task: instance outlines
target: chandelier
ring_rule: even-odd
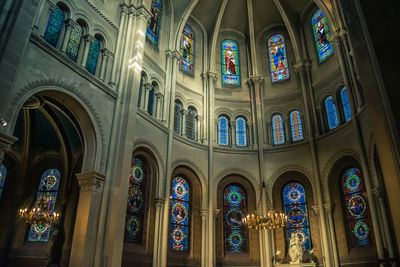
[[[276,212],[273,210],[269,210],[266,215],[259,212],[251,213],[244,217],[241,221],[250,229],[255,229],[257,230],[266,229],[268,230],[281,228],[286,227],[287,217],[284,213],[280,212]],[[265,184],[266,183],[262,182],[262,190],[260,195],[260,199],[257,205],[260,205],[262,195],[265,190],[266,197],[269,205],[270,203],[267,193],[265,189]]]
[[[40,226],[47,226],[58,221],[60,214],[54,211],[52,203],[54,198],[51,196],[42,195],[37,201],[35,207],[28,211],[27,207],[19,210],[20,217],[24,219],[26,223],[33,225]]]

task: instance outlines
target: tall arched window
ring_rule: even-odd
[[[193,32],[189,26],[185,24],[185,27],[183,31],[181,42],[181,54],[182,56],[180,62],[180,69],[189,74],[193,75],[194,69],[193,61],[194,49],[194,36]]]
[[[242,219],[245,215],[247,211],[247,204],[246,193],[243,187],[235,184],[232,184],[227,186],[224,190],[223,214],[224,216],[224,243],[225,253],[233,253],[235,254],[244,252],[248,252],[248,231],[246,227],[242,222]]]
[[[152,87],[149,92],[148,99],[148,103],[147,110],[148,114],[152,116],[153,115],[154,99],[155,90],[154,87]]]
[[[218,119],[218,144],[221,145],[229,145],[229,121],[227,117],[225,116],[220,116]]]
[[[97,39],[95,39],[90,45],[87,59],[86,68],[88,71],[94,75],[96,71],[97,63],[99,55],[100,49],[100,41]]]
[[[143,73],[141,76],[139,88],[138,97],[137,107],[140,108],[141,104],[142,95],[143,87],[143,79],[144,81]]]
[[[344,173],[342,179],[342,186],[347,218],[347,228],[352,247],[363,247],[371,244],[371,229],[368,214],[368,206],[367,201],[364,196],[365,194],[365,185],[360,171],[356,168],[349,168]]]
[[[346,122],[350,120],[351,120],[351,112],[349,100],[347,90],[345,86],[344,88],[342,88],[340,92],[340,96],[342,104],[344,118]]]
[[[240,85],[239,59],[239,53],[238,46],[236,42],[231,40],[226,40],[222,42],[222,83],[228,85]]]
[[[5,181],[7,175],[7,171],[6,167],[2,164],[0,166],[0,199],[1,197]]]
[[[292,138],[293,142],[299,141],[304,139],[302,124],[301,117],[299,111],[295,110],[290,113],[290,119]]]
[[[179,134],[180,132],[180,126],[181,110],[181,106],[180,102],[176,101],[175,100],[174,115],[174,129],[175,133]]]
[[[67,47],[66,53],[72,60],[76,60],[78,55],[79,48],[81,40],[82,32],[82,27],[78,24],[77,24],[72,31],[70,37]]]
[[[152,1],[151,12],[152,16],[150,20],[150,22],[147,29],[146,36],[153,44],[158,45],[160,29],[161,18],[162,10],[162,5],[161,0],[154,0]]]
[[[287,60],[286,50],[284,38],[282,34],[276,34],[271,37],[268,41],[268,45],[270,61],[270,66],[272,82],[281,81],[289,78],[289,72]]]
[[[276,145],[285,143],[285,137],[284,128],[283,119],[281,115],[277,114],[272,117],[272,122],[273,134],[274,144]]]
[[[238,117],[237,119],[236,117],[236,146],[247,146],[247,124],[246,119],[242,117]]]
[[[189,250],[190,226],[190,217],[189,219],[191,213],[190,208],[190,188],[186,179],[182,177],[175,177],[172,183],[172,195],[171,212],[170,241],[170,248],[174,250],[181,251],[185,251]]]
[[[193,140],[195,139],[195,120],[196,112],[194,108],[190,107],[189,106],[188,111],[186,118],[186,137]]]
[[[323,61],[331,55],[333,54],[333,49],[332,44],[330,39],[331,37],[327,22],[321,10],[317,9],[314,13],[311,20],[313,28],[314,35],[319,58],[319,62]]]
[[[35,208],[40,208],[41,211],[46,211],[51,214],[54,212],[61,176],[59,169],[48,169],[42,174],[35,203]],[[31,225],[28,238],[28,241],[45,242],[49,241],[50,230],[51,226],[47,225]]]
[[[44,36],[44,39],[51,45],[55,47],[57,46],[58,41],[62,26],[64,22],[64,11],[59,8],[57,8],[51,13],[46,29]]]
[[[286,242],[288,247],[290,238],[292,233],[298,234],[302,245],[306,250],[310,250],[312,246],[310,231],[310,227],[309,223],[307,202],[306,197],[306,193],[304,187],[299,183],[294,182],[286,185],[283,190],[283,200],[285,213],[288,219],[286,229]]]
[[[129,184],[127,204],[126,214],[125,229],[125,242],[140,244],[142,244],[143,239],[143,235],[145,227],[145,221],[147,206],[148,189],[149,181],[150,175],[149,177],[147,162],[143,159],[138,157],[134,157],[131,163],[131,168],[129,180]]]
[[[333,97],[332,96],[328,96],[325,101],[325,110],[328,123],[328,127],[330,131],[331,130],[337,127],[339,123],[336,105],[335,104],[333,101]]]

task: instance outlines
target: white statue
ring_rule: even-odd
[[[298,264],[301,262],[303,255],[303,251],[299,236],[297,234],[293,233],[291,235],[290,241],[289,252],[290,260],[290,264]]]

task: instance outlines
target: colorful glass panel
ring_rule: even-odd
[[[185,25],[183,32],[181,43],[181,54],[182,56],[180,62],[180,69],[189,74],[193,75],[194,69],[193,61],[194,41],[194,35],[191,29],[188,25]]]
[[[179,102],[175,101],[174,118],[174,129],[175,133],[179,134],[180,132],[180,120],[181,106]]]
[[[274,144],[276,145],[285,143],[285,137],[284,130],[283,119],[281,115],[274,115],[272,118],[273,136],[274,140]]]
[[[194,140],[195,138],[195,110],[189,107],[188,109],[188,113],[186,117],[186,134],[187,138]]]
[[[155,89],[153,88],[151,88],[149,92],[148,99],[148,103],[147,110],[148,114],[152,116],[153,115],[154,99]]]
[[[181,177],[175,177],[172,183],[172,195],[171,212],[170,241],[170,248],[177,251],[187,251],[189,248],[189,242],[190,232],[189,228],[190,220],[190,206],[189,202],[190,198],[190,192],[188,183],[186,179]]]
[[[236,42],[231,40],[227,40],[222,43],[222,83],[226,85],[240,85],[239,61],[239,55],[238,46]]]
[[[99,55],[100,49],[100,43],[97,39],[93,41],[90,46],[88,55],[87,59],[86,68],[88,71],[94,75],[96,71],[97,63]]]
[[[247,126],[246,119],[242,117],[240,117],[236,119],[236,145],[239,146],[247,146]]]
[[[142,97],[143,85],[143,76],[141,76],[138,95],[138,100],[137,107],[140,108],[141,104]]]
[[[223,213],[224,215],[224,243],[225,253],[229,253],[236,254],[248,251],[248,231],[246,226],[242,223],[242,219],[245,215],[247,210],[247,205],[246,194],[244,188],[238,185],[228,185],[224,191]]]
[[[327,22],[321,10],[317,9],[313,15],[311,20],[312,22],[313,29],[316,45],[319,58],[319,62],[321,62],[328,58],[329,56],[333,54],[333,48],[332,44],[330,40],[331,36],[328,26]]]
[[[229,122],[226,116],[220,116],[218,119],[218,144],[223,145],[229,145]]]
[[[285,43],[283,35],[277,34],[271,37],[268,41],[268,45],[270,61],[270,66],[272,82],[282,81],[289,78],[289,72],[287,60],[286,50]]]
[[[294,111],[290,113],[290,118],[291,128],[292,138],[293,142],[299,141],[304,139],[301,118],[299,111]]]
[[[145,227],[145,216],[147,207],[146,206],[146,198],[148,195],[148,186],[149,182],[148,169],[146,162],[142,159],[138,157],[134,157],[131,163],[131,167],[129,180],[129,184],[127,204],[125,226],[125,231],[124,238],[125,242],[131,243],[142,244],[143,238],[143,234]]]
[[[161,0],[154,0],[152,1],[151,12],[152,16],[146,32],[146,36],[153,44],[158,45],[160,29],[161,17],[162,11],[162,7]]]
[[[1,198],[2,193],[5,181],[7,175],[7,171],[6,167],[2,164],[1,166],[0,164],[0,198]]]
[[[80,44],[81,40],[82,33],[82,29],[80,25],[76,25],[71,33],[69,41],[67,47],[66,53],[71,59],[75,61],[77,58]]]
[[[369,214],[367,201],[364,196],[365,194],[365,188],[364,181],[362,177],[361,172],[356,168],[350,168],[345,171],[342,180],[342,185],[343,191],[347,217],[347,221],[348,229],[351,241],[352,247],[362,247],[370,245],[372,240],[370,222],[368,214]]]
[[[343,110],[344,116],[346,122],[350,120],[351,120],[351,110],[348,96],[347,89],[344,87],[341,91],[340,93]]]
[[[64,22],[64,12],[59,8],[57,8],[51,13],[46,29],[44,36],[44,39],[51,45],[55,47],[57,46],[58,41],[62,26]]]
[[[325,103],[325,108],[328,124],[329,130],[331,130],[337,127],[339,123],[336,105],[335,104],[333,101],[333,100],[332,96],[330,96],[326,98]]]
[[[306,198],[306,194],[304,188],[301,184],[293,182],[295,183],[290,183],[284,187],[283,192],[284,211],[288,219],[286,227],[286,238],[287,248],[289,247],[289,243],[292,232],[293,233],[298,235],[300,239],[302,245],[306,250],[310,250],[312,246],[309,221],[308,214],[308,210]]]
[[[61,176],[59,169],[48,169],[42,174],[34,207],[39,209],[43,212],[47,212],[53,215],[56,202]],[[43,242],[47,242],[49,239],[51,225],[31,225],[28,238],[28,241]]]

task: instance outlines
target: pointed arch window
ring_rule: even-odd
[[[61,177],[61,172],[57,169],[49,169],[42,173],[34,207],[36,208],[40,208],[40,210],[49,212],[51,214],[53,213],[55,208],[58,191]],[[49,239],[51,225],[31,225],[28,238],[28,241],[41,242],[47,242]]]
[[[235,184],[232,184],[227,186],[224,190],[223,210],[224,220],[224,243],[225,253],[235,254],[248,252],[248,231],[246,226],[242,223],[242,219],[245,215],[247,211],[247,200],[246,193],[243,187]]]
[[[284,128],[283,119],[281,115],[277,114],[272,117],[272,122],[274,145],[284,144],[285,142],[285,137]]]
[[[162,10],[162,5],[161,0],[153,0],[152,3],[151,8],[151,12],[152,16],[146,32],[146,36],[154,45],[158,45],[160,29],[161,18]]]
[[[355,168],[349,168],[344,173],[342,179],[342,187],[347,219],[347,229],[348,235],[351,241],[351,244],[354,248],[367,246],[371,244],[371,229],[369,217],[369,209],[367,201],[364,196],[366,194],[364,180],[359,169]]]
[[[192,29],[188,26],[190,25],[185,25],[185,27],[182,34],[181,45],[181,54],[182,56],[180,62],[180,69],[184,71],[184,72],[188,74],[193,75],[194,71],[194,64],[193,66],[194,57],[193,59],[194,53],[194,35]]]
[[[196,112],[193,107],[189,107],[188,110],[188,112],[186,118],[186,137],[193,140],[195,139],[195,120]]]
[[[350,105],[349,101],[348,94],[346,87],[345,87],[341,89],[340,94],[341,101],[342,105],[344,118],[346,122],[350,120],[351,120],[351,112]]]
[[[71,59],[75,61],[77,58],[80,44],[82,35],[82,27],[78,24],[77,24],[72,31],[70,37],[67,47],[66,53]]]
[[[304,187],[299,183],[293,182],[286,185],[283,190],[283,195],[284,211],[287,216],[288,220],[286,228],[286,243],[288,248],[291,235],[293,233],[297,234],[299,237],[302,245],[306,250],[310,250],[312,247],[308,214],[308,209],[306,197],[306,193]]]
[[[220,116],[218,119],[218,144],[221,145],[229,145],[229,121],[227,117],[225,116]]]
[[[181,104],[177,101],[175,101],[174,114],[174,129],[175,133],[179,134],[180,132],[180,127],[181,109]]]
[[[155,90],[154,87],[152,87],[149,92],[148,99],[148,103],[147,110],[148,114],[152,116],[153,115],[154,99]]]
[[[239,59],[239,51],[238,46],[236,42],[231,40],[226,40],[222,42],[222,83],[226,85],[240,85]]]
[[[145,227],[145,221],[147,206],[148,187],[150,183],[149,180],[150,180],[148,164],[145,160],[139,157],[134,157],[131,163],[131,168],[129,180],[129,184],[127,204],[126,212],[125,227],[125,231],[124,238],[125,242],[131,243],[142,244],[143,242],[143,235]]]
[[[288,67],[286,50],[285,43],[283,35],[279,34],[274,34],[268,41],[268,45],[270,61],[270,66],[272,82],[282,81],[289,78],[289,71]]]
[[[6,167],[2,164],[0,166],[0,199],[1,197],[4,186],[5,180],[7,176],[7,171]]]
[[[290,113],[290,119],[292,138],[293,142],[299,141],[304,139],[302,123],[300,113],[299,111],[295,110]]]
[[[63,25],[65,16],[64,11],[59,8],[57,8],[52,12],[48,21],[48,22],[44,36],[44,39],[51,45],[55,47],[57,46],[58,40],[60,35],[61,29]]]
[[[330,38],[331,40],[331,35],[329,29],[328,24],[325,17],[320,9],[317,9],[314,13],[311,20],[318,54],[319,60],[319,62],[326,60],[329,56],[333,54],[333,48]]]
[[[90,45],[87,59],[86,68],[88,71],[94,75],[96,71],[97,63],[99,55],[100,49],[100,41],[97,39],[95,39]]]
[[[178,251],[185,251],[189,250],[190,224],[190,217],[189,219],[191,213],[190,208],[190,194],[191,194],[189,185],[186,179],[182,177],[175,177],[172,183],[172,201],[171,206],[170,229],[170,240],[169,244],[171,249]]]
[[[333,97],[332,96],[328,96],[325,101],[325,110],[328,123],[328,127],[330,131],[331,130],[337,127],[339,123],[336,105],[335,104],[333,101]]]
[[[236,117],[236,146],[247,146],[247,124],[246,119],[242,117],[238,117],[237,119]]]

